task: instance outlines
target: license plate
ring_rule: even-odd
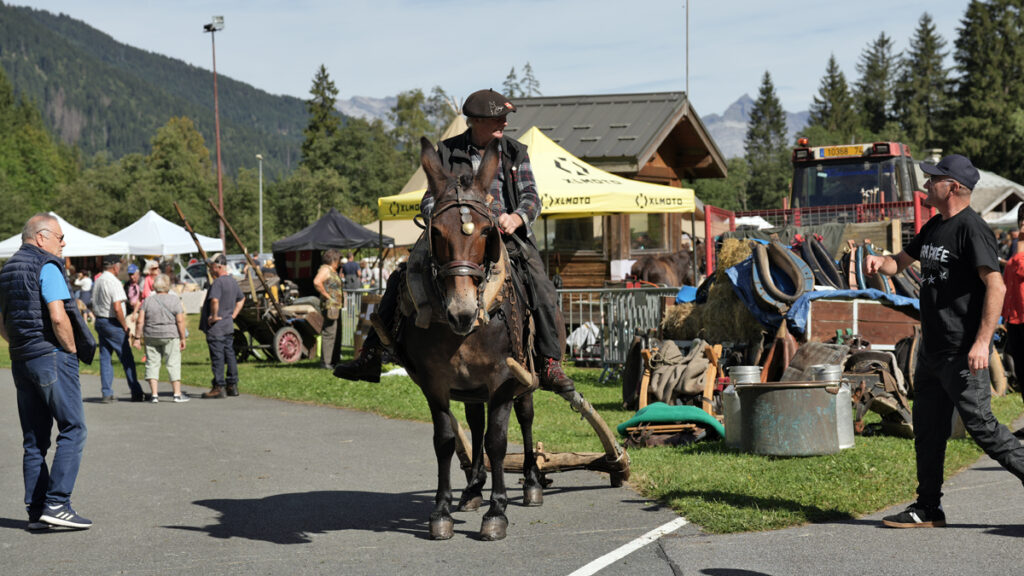
[[[822,158],[827,158],[851,156],[859,156],[863,154],[863,146],[833,146],[831,147],[825,147],[820,149]]]

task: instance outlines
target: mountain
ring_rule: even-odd
[[[756,102],[745,94],[727,108],[723,114],[710,114],[701,117],[703,123],[725,157],[729,158],[745,156],[744,141],[750,117],[750,112]],[[808,124],[809,111],[786,112],[787,139],[793,143],[798,133]]]
[[[336,107],[342,114],[346,116],[363,118],[371,122],[376,119],[382,120],[386,126],[391,127],[391,123],[389,117],[391,110],[397,103],[397,96],[392,96],[381,98],[375,98],[369,97],[355,96],[349,99],[337,101]]]
[[[175,115],[191,117],[213,155],[215,151],[212,73],[178,60],[128,46],[74,18],[25,7],[7,6],[0,1],[0,64],[17,94],[35,101],[49,128],[65,142],[78,145],[87,156],[104,151],[117,158],[129,153],[148,153],[155,131]],[[283,174],[297,165],[308,116],[303,99],[273,95],[218,73],[218,89],[222,156],[226,174],[234,174],[239,167],[256,168],[256,153],[263,154],[266,173]]]

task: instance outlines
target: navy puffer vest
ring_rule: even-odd
[[[51,262],[57,265],[63,276],[65,272],[63,260],[31,244],[23,244],[21,248],[11,257],[0,272],[0,303],[2,307],[6,331],[10,340],[10,355],[12,360],[26,360],[39,357],[61,347],[55,336],[47,307],[41,296],[40,273],[44,264]],[[73,298],[63,302],[70,319],[79,312]]]

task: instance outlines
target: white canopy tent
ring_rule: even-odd
[[[163,256],[193,253],[198,251],[192,237],[185,228],[172,223],[151,209],[142,217],[127,227],[107,237],[107,240],[127,243],[130,253],[140,255],[159,255]],[[221,239],[196,234],[204,250],[216,253],[222,249]]]
[[[986,221],[990,227],[1012,227],[1016,228],[1018,211],[1022,203],[1019,203],[1004,214],[995,218]]]
[[[84,231],[72,225],[55,213],[50,212],[59,222],[65,238],[66,245],[63,251],[63,257],[98,256],[112,254],[126,254],[130,252],[128,244],[124,242],[115,240],[109,240]],[[0,243],[0,258],[10,258],[23,245],[20,232]]]

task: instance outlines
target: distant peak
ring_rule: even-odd
[[[749,121],[750,112],[754,106],[755,102],[749,95],[745,93],[728,107],[723,114],[723,119],[745,122]]]

